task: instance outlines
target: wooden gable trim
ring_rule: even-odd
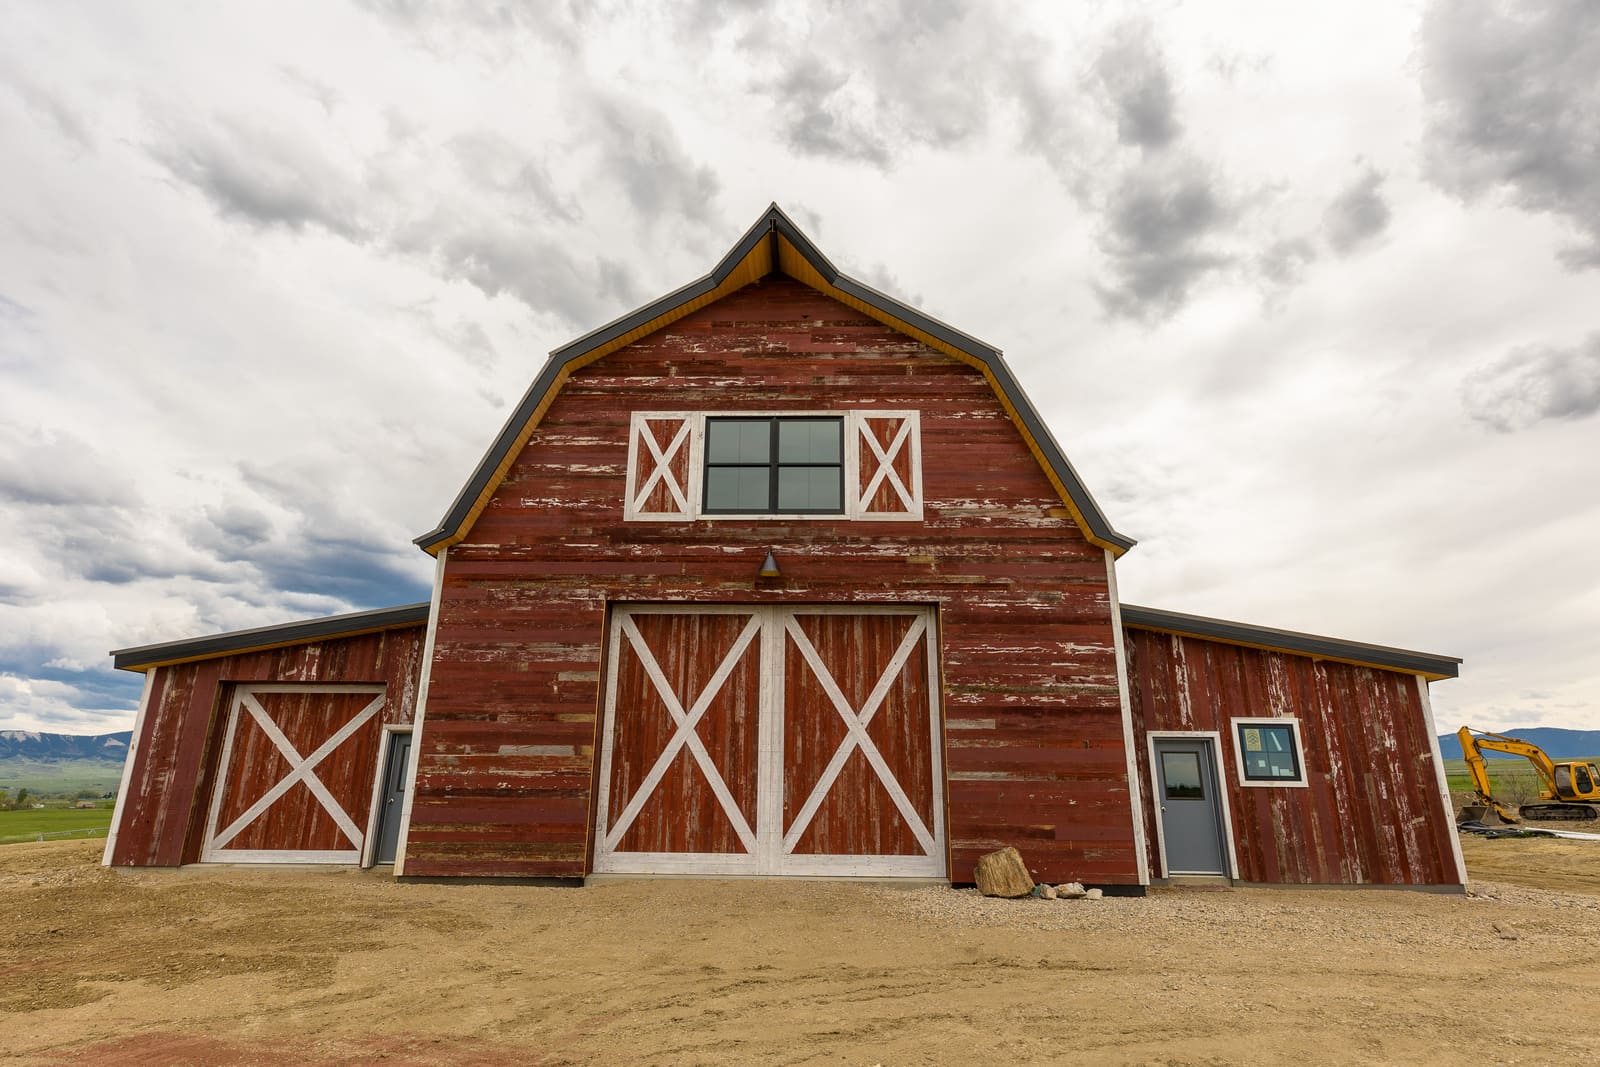
[[[1417,675],[1430,681],[1457,677],[1462,659],[1387,646],[1376,645],[1132,605],[1120,604],[1122,622],[1126,627],[1196,638],[1268,651],[1293,654],[1371,668]]]
[[[1120,555],[1136,542],[1112,528],[1004,362],[1001,351],[837,271],[774,202],[708,275],[555,350],[438,526],[414,541],[431,555],[464,539],[569,376],[575,371],[763,277],[776,270],[983,373],[1076,524],[1090,542]]]
[[[907,321],[910,316],[894,314],[890,309],[909,310],[878,291],[834,271],[831,282],[786,237],[779,236],[779,264],[782,272],[814,289],[981,372],[1076,523],[1089,541],[1120,556],[1136,542],[1115,531],[1099,510],[1091,495],[1006,366],[1000,351],[934,320],[927,320],[929,325],[942,328],[936,333]]]

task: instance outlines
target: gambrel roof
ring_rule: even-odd
[[[435,530],[414,541],[432,555],[464,538],[571,373],[773,272],[782,273],[983,373],[1087,540],[1120,555],[1136,542],[1112,527],[1006,364],[1000,350],[839,272],[774,202],[707,275],[553,351],[545,365]]]

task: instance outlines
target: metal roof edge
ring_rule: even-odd
[[[1113,528],[1004,360],[1001,350],[840,272],[774,201],[707,274],[555,349],[435,529],[412,541],[427,552],[461,532],[478,500],[520,436],[523,428],[558,380],[566,365],[719,286],[769,232],[781,235],[831,286],[974,357],[988,368],[995,383],[1018,414],[1095,537],[1125,552],[1137,542]],[[773,271],[780,270],[774,257]]]
[[[755,246],[772,228],[772,220],[784,216],[774,203],[745,233],[711,270],[704,275],[551,351],[551,358],[565,360],[582,355],[670,311],[685,302],[714,289],[748,256]]]
[[[552,354],[481,458],[474,471],[434,530],[413,539],[413,543],[426,550],[450,537],[466,520],[478,496],[517,440],[521,429],[558,378],[564,362]]]
[[[838,274],[830,281],[839,289],[971,355],[984,363],[1072,497],[1095,536],[1126,551],[1138,542],[1117,531],[1110,523],[1009,367],[1001,350],[846,275]]]
[[[287,645],[336,636],[366,633],[425,623],[429,616],[430,602],[356,612],[116,650],[110,652],[114,668],[133,670],[178,662],[216,657],[247,650]]]
[[[1163,631],[1338,660],[1353,661],[1380,667],[1447,678],[1459,677],[1460,658],[1274,628],[1123,603],[1120,607],[1122,620],[1125,626]]]
[[[425,551],[458,533],[472,512],[475,503],[519,437],[522,430],[568,363],[664,314],[678,306],[716,288],[771,230],[774,214],[782,215],[775,202],[745,233],[721,260],[706,274],[551,351],[544,366],[509,417],[435,529],[412,540]]]

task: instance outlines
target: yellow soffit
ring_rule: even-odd
[[[1054,488],[1067,513],[1090,542],[1119,556],[1134,543],[1110,527],[1062,455],[1053,463],[1050,455],[1060,448],[1039,438],[1049,434],[1025,397],[1012,395],[1019,389],[994,351],[994,362],[893,313],[899,303],[839,274],[837,281],[880,299],[875,301],[835,284],[785,232],[793,231],[801,242],[808,241],[775,206],[740,242],[749,244],[741,257],[730,264],[727,260],[708,276],[654,302],[661,312],[641,320],[629,315],[586,336],[600,335],[592,347],[584,347],[584,337],[558,349],[517,407],[524,415],[513,433],[509,422],[438,529],[416,540],[431,555],[465,538],[572,373],[776,271],[981,372]],[[953,337],[965,336],[941,324],[934,324]],[[712,287],[705,283],[720,273],[721,279]],[[981,350],[989,347],[973,340]]]

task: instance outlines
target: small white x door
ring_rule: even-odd
[[[596,791],[595,872],[940,877],[946,873],[939,710],[932,612],[924,608],[817,606],[800,607],[633,605],[613,609],[601,757]]]
[[[360,863],[378,752],[384,694],[382,686],[264,684],[238,687],[233,691],[201,858],[208,862]]]

